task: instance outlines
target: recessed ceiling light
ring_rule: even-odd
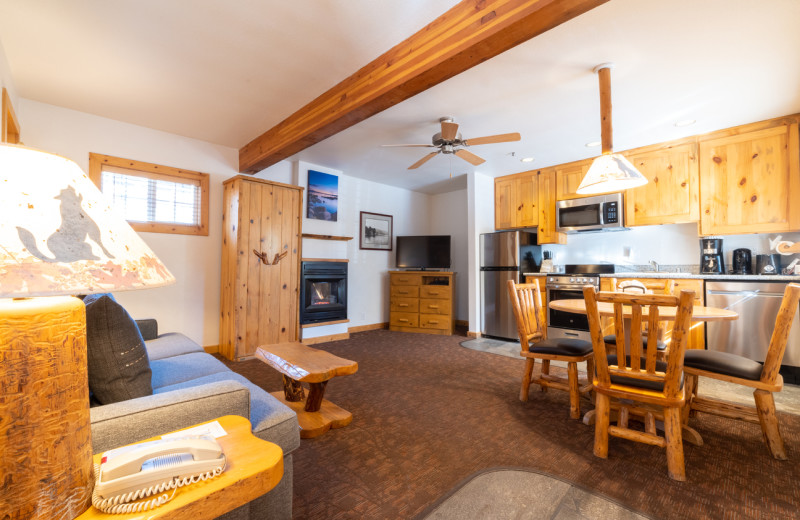
[[[679,127],[684,127],[692,125],[696,123],[696,120],[692,119],[688,119],[686,120],[682,120],[675,123],[674,122],[674,126]]]
[[[599,141],[592,141],[594,142],[590,142],[586,143],[585,147],[596,147],[601,145],[601,142]]]
[[[534,157],[527,157],[519,159],[521,162],[526,163],[532,162],[534,161]]]

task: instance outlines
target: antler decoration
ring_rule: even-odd
[[[275,265],[279,263],[282,259],[288,255],[288,251],[279,254],[275,254],[271,263],[269,260],[269,256],[267,252],[260,252],[255,249],[254,248],[253,252],[255,256],[257,256],[264,265]]]

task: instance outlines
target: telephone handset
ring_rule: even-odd
[[[97,478],[92,498],[93,506],[106,513],[126,513],[144,511],[157,507],[171,500],[176,488],[217,476],[225,469],[226,459],[219,444],[211,437],[188,437],[177,439],[151,441],[105,452],[98,467],[94,467]],[[133,502],[163,492],[161,496],[144,501]],[[172,496],[166,493],[169,489],[173,489]]]

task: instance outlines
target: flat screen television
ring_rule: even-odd
[[[421,269],[449,269],[451,265],[450,247],[452,237],[444,235],[434,236],[398,236],[396,242],[396,268]]]

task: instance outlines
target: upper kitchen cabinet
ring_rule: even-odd
[[[798,116],[791,116],[737,127],[699,137],[700,173],[700,235],[786,232],[800,229],[800,165],[800,139],[798,135]]]
[[[556,172],[555,168],[542,169],[538,171],[539,183],[539,213],[537,239],[539,244],[567,244],[566,234],[556,232],[556,210],[555,206],[557,187]]]
[[[594,160],[588,159],[555,166],[556,181],[556,200],[562,200],[578,198],[586,196],[577,194],[577,190],[581,182]]]
[[[539,214],[538,210],[539,198],[538,193],[539,189],[537,171],[530,171],[495,179],[495,228],[498,230],[537,227],[539,220]]]
[[[635,149],[622,153],[649,180],[646,185],[626,191],[625,226],[634,226],[694,222],[699,221],[699,188],[697,146],[694,138]]]

